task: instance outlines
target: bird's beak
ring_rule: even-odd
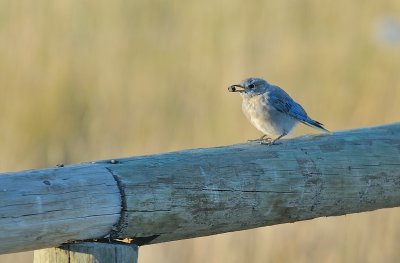
[[[234,85],[233,85],[229,87],[228,86],[228,91],[231,92],[240,92],[240,93],[244,91],[244,87],[240,85],[236,84]],[[239,88],[241,89],[238,89]]]

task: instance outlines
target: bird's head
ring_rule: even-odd
[[[246,96],[250,96],[250,97],[261,94],[265,92],[269,85],[269,83],[263,79],[259,78],[247,78],[239,84],[231,85],[228,89],[229,92],[238,92],[242,94],[240,95]]]

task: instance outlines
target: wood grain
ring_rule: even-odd
[[[34,251],[34,263],[137,263],[138,253],[138,248],[135,244],[111,243],[84,242],[78,243],[66,244],[58,248],[49,248]]]
[[[120,195],[116,181],[106,168],[92,165],[79,165],[75,166],[26,171],[14,173],[0,174],[0,253],[5,253],[57,246],[68,241],[92,238],[100,238],[108,234],[113,226],[118,223],[121,207]]]
[[[163,154],[102,161],[58,168],[17,172],[0,175],[0,253],[12,252],[57,246],[68,241],[98,238],[109,235],[113,238],[132,238],[137,245],[150,244],[304,220],[325,216],[334,216],[400,206],[400,123],[383,126],[282,140],[280,144],[271,146],[250,143],[221,147],[189,150]]]
[[[120,160],[118,164],[109,167],[110,171],[118,177],[123,188],[126,203],[120,232],[112,235],[123,237],[131,236],[139,244],[148,244],[195,237],[310,219],[325,216],[333,216],[398,206],[400,205],[400,124],[340,132],[326,135],[308,136],[287,140],[282,140],[281,144],[269,146],[252,143],[214,148],[190,150],[166,154],[140,157]]]

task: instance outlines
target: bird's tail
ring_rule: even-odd
[[[312,118],[306,118],[308,119],[301,122],[311,127],[326,133],[329,133],[330,131],[323,127],[323,124],[317,121],[310,119]]]

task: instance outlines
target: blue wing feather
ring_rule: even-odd
[[[315,121],[309,117],[306,112],[301,105],[297,103],[284,91],[275,85],[268,95],[268,103],[274,107],[274,108],[280,112],[287,114],[293,118],[311,127],[316,128],[325,132],[329,131],[324,128],[322,123]]]

